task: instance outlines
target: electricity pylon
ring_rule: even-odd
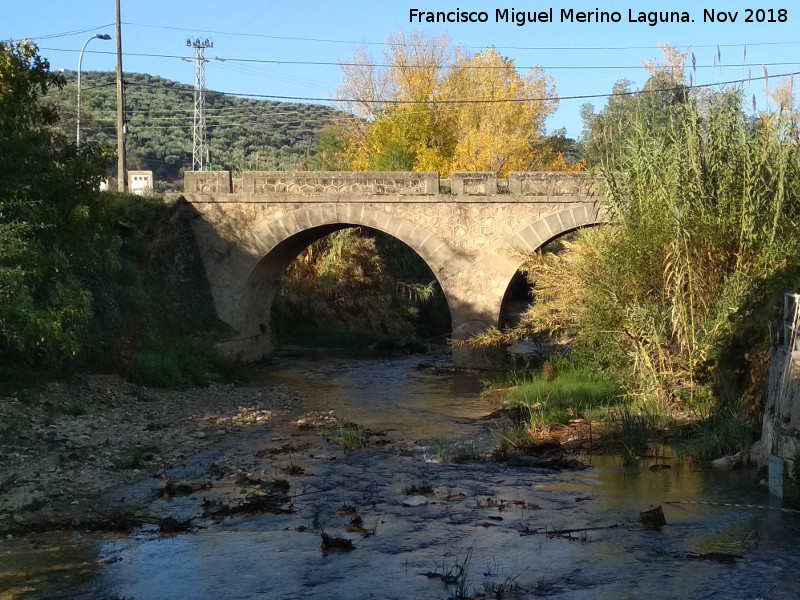
[[[202,171],[207,168],[206,159],[206,129],[204,109],[204,64],[210,60],[204,58],[204,49],[213,47],[213,43],[207,38],[203,40],[196,38],[195,40],[187,39],[187,47],[195,48],[195,59],[185,59],[195,63],[194,117],[193,126],[193,152],[192,171]]]

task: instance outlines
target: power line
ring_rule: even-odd
[[[220,58],[227,62],[286,65],[317,66],[392,68],[401,69],[446,69],[483,70],[506,69],[512,66],[516,69],[522,70],[541,69],[549,71],[556,70],[640,70],[650,68],[643,65],[544,65],[520,66],[508,64],[494,65],[466,64],[403,64],[381,63],[367,63],[336,61],[306,61],[267,59]],[[787,66],[800,64],[798,61],[782,61],[780,62],[723,64],[719,63],[691,65],[693,69],[706,68],[714,69],[725,67]]]
[[[494,65],[456,64],[402,64],[359,62],[331,61],[306,61],[294,60],[215,57],[218,61],[251,64],[263,64],[309,66],[360,67],[409,69],[451,69],[480,70],[504,69],[509,68],[510,64]],[[544,65],[522,66],[513,65],[513,68],[521,70],[541,69],[549,71],[558,70],[641,70],[649,68],[642,65]],[[778,62],[735,63],[727,64],[718,63],[692,65],[693,69],[741,68],[750,67],[799,65],[799,61],[782,61]],[[177,55],[138,53],[126,53],[126,56],[188,60],[194,60],[193,58]],[[80,52],[72,49],[48,48],[42,47],[41,50],[64,52]],[[87,51],[87,53],[98,54],[113,54],[112,52],[97,50]]]
[[[63,37],[67,37],[75,35],[82,34],[105,28],[115,26],[115,21],[107,24],[87,28],[78,30],[74,30],[60,33],[37,36],[26,36],[26,39],[30,39],[34,40],[41,39],[51,39]]]
[[[426,47],[424,43],[405,42],[401,41],[393,42],[385,42],[345,40],[322,38],[298,37],[210,30],[203,30],[202,33],[280,40],[358,45],[389,46]],[[595,51],[609,50],[613,51],[643,49],[661,50],[659,46],[536,46],[500,46],[494,45],[476,46],[465,45],[461,47],[473,49],[486,49],[493,48],[505,50],[560,51],[584,51],[588,50]],[[746,43],[710,44],[689,45],[686,47],[697,48],[715,48],[753,46],[798,45],[800,41],[787,41],[754,42]],[[179,27],[128,22],[124,22],[127,25],[148,28],[163,29],[181,31],[197,31]]]
[[[188,124],[183,126],[179,125],[152,124],[146,123],[128,123],[129,127],[129,135],[135,135],[138,131],[147,130],[175,130],[173,129],[183,130],[189,128]],[[245,126],[249,128],[256,125],[263,125],[266,129],[263,130],[266,132],[273,132],[273,128],[273,124],[266,122],[259,123],[247,122],[237,123],[223,123],[207,125],[207,129],[240,129]],[[108,124],[98,121],[98,124],[105,127]],[[281,131],[274,131],[275,135],[282,135]],[[311,130],[307,130],[312,134],[315,133]]]
[[[630,96],[638,94],[666,92],[672,91],[674,88],[665,88],[649,89],[626,92],[614,92],[605,94],[578,95],[559,98],[555,97],[527,98],[499,100],[471,100],[467,99],[420,101],[390,101],[382,100],[364,101],[373,103],[416,105],[448,105],[454,108],[446,108],[442,110],[456,110],[454,104],[468,104],[513,102],[517,103],[559,100],[604,98]],[[207,127],[212,128],[240,128],[244,126],[254,126],[263,125],[272,129],[275,125],[295,125],[300,117],[291,121],[269,121],[268,115],[258,115],[250,114],[245,117],[254,116],[257,120],[241,120],[231,123],[213,123]],[[188,115],[171,117],[141,117],[143,122],[132,122],[131,125],[137,130],[181,129],[181,125],[165,123],[155,121],[172,120],[188,120]],[[685,88],[691,92],[691,89],[730,85],[752,81],[764,80],[768,76],[760,76],[746,79],[731,80],[723,82],[697,85]],[[353,122],[357,118],[343,114],[329,116],[325,121],[332,122]],[[800,72],[771,75],[772,78],[800,75]],[[159,87],[145,84],[140,84],[146,87]],[[138,116],[131,112],[132,119]],[[219,114],[218,118],[222,119],[225,115]],[[102,125],[102,118],[97,121]],[[347,100],[339,99],[340,103]],[[259,120],[259,117],[266,120]]]
[[[221,62],[214,67],[218,67],[226,71],[243,74],[252,77],[258,77],[270,80],[293,84],[302,86],[326,90],[330,87],[321,83],[317,80],[295,76],[272,70],[265,70],[256,66],[246,65],[228,65]]]
[[[229,92],[213,92],[221,97],[246,97],[293,100],[336,102],[357,102],[390,105],[432,105],[485,104],[537,102],[563,100],[607,98],[640,94],[666,92],[675,89],[671,88],[658,88],[599,94],[591,94],[567,96],[547,96],[531,98],[489,99],[470,99],[464,98],[448,100],[411,101],[379,99],[370,100],[335,98],[292,97],[255,94],[237,94]],[[222,107],[211,109],[220,113],[211,119],[223,120],[228,113],[245,111],[237,123],[214,123],[211,127],[240,127],[244,125],[296,125],[305,116],[284,106],[274,107],[271,115],[253,112],[254,107]],[[172,120],[180,121],[187,120],[190,116],[178,108],[171,114],[150,117],[137,115],[133,110],[126,111],[132,118],[141,119],[146,123],[135,123],[136,128],[180,128],[178,124],[163,123]],[[712,83],[687,86],[687,90],[729,85],[765,80],[768,75]],[[326,115],[324,120],[331,122],[353,122],[355,117],[342,113]],[[163,89],[161,85],[128,81],[127,86]],[[800,75],[800,71],[771,75],[775,78]],[[291,119],[287,121],[269,121],[272,114]],[[192,91],[187,85],[185,89],[176,89],[173,85],[172,91],[182,93]],[[443,108],[439,110],[457,110],[454,106],[452,109]]]
[[[255,117],[272,116],[288,119],[285,123],[305,120],[309,115],[297,112],[291,112],[280,110],[258,110],[254,107],[241,108],[234,106],[225,108],[212,109],[218,114],[207,115],[205,120],[223,118],[228,115],[233,114],[239,117],[246,117],[251,116]],[[190,109],[157,109],[147,108],[137,109],[127,108],[126,114],[135,116],[145,112],[149,114],[142,118],[160,119],[192,119],[192,113]],[[115,114],[114,110],[108,109],[106,110],[93,110],[93,115],[106,115],[110,116]],[[330,112],[318,117],[336,116],[336,111],[327,107],[321,107]],[[352,116],[341,113],[340,117],[352,119]],[[286,103],[280,106],[290,107],[299,105]],[[204,112],[208,113],[213,110],[206,108]]]

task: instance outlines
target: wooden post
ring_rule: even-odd
[[[122,62],[122,46],[121,33],[120,0],[116,0],[116,26],[117,48],[117,69],[116,73],[117,93],[117,131],[118,165],[117,175],[118,181],[118,190],[124,193],[127,189],[126,154],[125,139],[124,98],[124,88]]]

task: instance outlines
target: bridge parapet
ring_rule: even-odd
[[[508,183],[509,193],[513,195],[530,196],[594,196],[600,193],[602,189],[602,180],[584,173],[544,172],[513,172],[509,174]]]
[[[451,174],[451,192],[453,195],[466,196],[489,196],[497,194],[498,188],[496,175],[491,172],[457,172]]]
[[[210,172],[185,172],[185,194],[196,195],[243,195],[292,197],[303,196],[303,202],[314,202],[315,198],[324,198],[328,202],[338,202],[338,198],[355,198],[391,196],[397,199],[415,197],[421,202],[473,202],[468,197],[479,196],[490,202],[514,202],[509,196],[547,202],[559,202],[593,198],[602,191],[602,181],[585,173],[512,172],[507,181],[499,180],[493,172],[460,172],[452,174],[450,180],[440,180],[437,172],[384,172],[260,171],[244,172],[241,178],[232,179],[229,171]]]
[[[279,194],[320,195],[328,196],[355,195],[434,195],[439,193],[439,177],[438,172],[310,172],[243,172],[241,193],[262,195]]]
[[[189,194],[230,194],[232,190],[231,172],[227,171],[188,171],[184,173],[184,193]]]

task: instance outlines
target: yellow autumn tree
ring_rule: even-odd
[[[350,159],[355,170],[408,170],[417,167],[417,157],[425,156],[426,165],[438,164],[438,157],[429,148],[448,135],[442,121],[440,107],[434,101],[448,65],[456,59],[447,36],[436,37],[420,32],[414,32],[408,35],[400,34],[389,38],[383,53],[383,63],[377,63],[364,48],[358,49],[354,58],[341,64],[343,82],[336,94],[344,100],[339,103],[339,108],[354,115],[354,119],[346,127],[350,148]]]
[[[510,171],[526,169],[534,158],[534,145],[543,136],[545,119],[556,108],[555,91],[551,80],[540,68],[533,68],[524,76],[518,73],[512,60],[502,56],[493,48],[482,53],[461,57],[441,86],[441,99],[452,103],[451,120],[457,133],[457,143],[453,149],[452,160],[453,170],[476,171],[491,171],[505,177]]]
[[[552,80],[537,67],[522,76],[512,61],[492,49],[472,55],[462,48],[451,49],[448,37],[415,32],[407,36],[400,35],[389,39],[382,64],[376,64],[364,50],[359,51],[355,59],[342,64],[343,83],[338,92],[346,101],[339,107],[357,116],[348,132],[352,165],[355,170],[435,170],[445,177],[454,171],[491,171],[503,176],[511,171],[535,168],[569,168],[560,154],[548,154],[546,147],[538,143],[543,137],[545,120],[557,106]]]

